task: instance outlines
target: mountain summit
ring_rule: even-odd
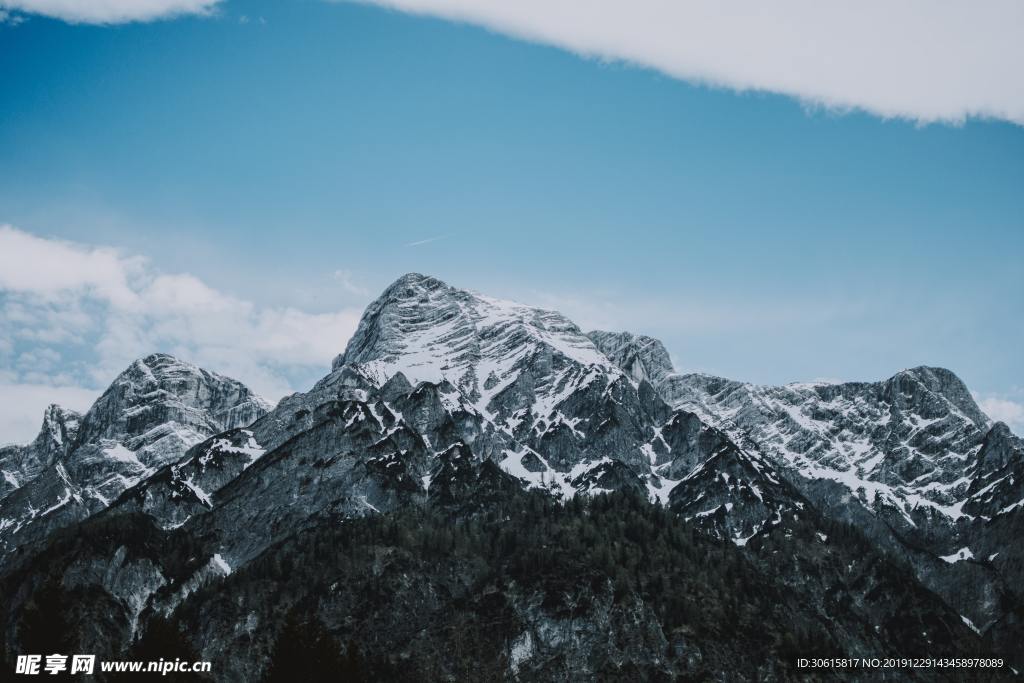
[[[516,383],[538,386],[538,380],[553,391],[567,372],[582,373],[591,368],[601,372],[615,374],[619,371],[572,322],[559,313],[492,298],[453,287],[433,277],[410,273],[398,279],[368,306],[344,353],[334,360],[334,369],[344,365],[360,366],[361,371],[381,384],[400,372],[410,383],[449,381],[482,411],[491,412],[491,401]]]
[[[82,416],[54,405],[47,409],[41,433],[30,445],[0,449],[0,467],[7,487],[0,490],[0,549],[36,539],[105,508],[118,494],[166,464],[176,461],[191,447],[214,434],[248,424],[267,412],[271,406],[238,381],[199,368],[167,354],[155,353],[132,362]]]

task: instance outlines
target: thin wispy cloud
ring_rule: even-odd
[[[145,22],[189,15],[210,15],[221,0],[0,0],[0,23],[8,16],[17,17],[17,13],[39,15],[72,23],[95,24],[120,24],[134,22]]]
[[[424,239],[409,242],[404,245],[406,247],[414,247],[423,245],[446,239],[450,238],[451,236],[449,233],[444,235],[435,236]]]
[[[388,8],[479,25],[507,35],[555,46],[586,56],[638,64],[686,81],[746,91],[763,91],[791,96],[811,105],[836,110],[860,109],[885,118],[896,117],[921,122],[960,122],[970,117],[994,118],[1024,124],[1024,88],[1019,87],[1024,63],[1024,42],[1019,38],[1024,21],[1024,4],[1016,0],[952,0],[941,2],[929,0],[863,0],[851,4],[815,0],[780,0],[776,2],[700,0],[516,0],[354,0]]]

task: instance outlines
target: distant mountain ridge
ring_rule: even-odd
[[[1006,528],[1017,528],[1020,508],[1024,507],[1024,443],[1002,423],[995,423],[980,410],[964,383],[948,369],[922,366],[902,371],[881,382],[797,383],[781,386],[760,386],[703,374],[680,374],[660,362],[656,390],[674,409],[690,411],[750,453],[757,453],[778,468],[778,475],[833,518],[854,522],[875,542],[911,562],[919,578],[979,626],[992,626],[1003,614],[998,596],[1015,595],[1017,583],[1023,579],[1024,548]],[[618,349],[656,348],[648,341],[623,332],[616,337]],[[637,352],[619,353],[625,364],[637,363]],[[610,333],[590,333],[603,341]]]

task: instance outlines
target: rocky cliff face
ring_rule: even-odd
[[[154,354],[136,361],[120,374],[82,418],[79,440],[82,444],[106,440],[123,442],[148,466],[157,466],[180,454],[182,443],[194,444],[211,434],[251,423],[271,407],[239,382],[207,371],[166,354]]]
[[[582,332],[562,315],[467,292],[424,275],[402,276],[368,307],[355,334],[322,381],[268,410],[240,384],[159,355],[134,363],[81,419],[54,416],[42,446],[0,452],[5,473],[37,472],[0,501],[0,533],[10,549],[0,567],[0,589],[18,597],[2,611],[9,654],[31,639],[35,603],[73,588],[89,598],[83,624],[67,631],[99,652],[122,653],[171,625],[188,647],[226,665],[224,680],[256,680],[266,672],[296,629],[342,645],[346,666],[364,666],[377,677],[393,677],[392,667],[412,666],[417,678],[457,677],[469,673],[451,662],[480,662],[489,677],[559,680],[575,670],[584,678],[710,676],[754,648],[768,665],[744,676],[785,679],[794,651],[869,656],[883,652],[1004,652],[1020,633],[1021,442],[1002,425],[991,425],[953,373],[928,367],[905,371],[884,382],[760,387],[702,375],[677,375],[659,341],[626,333]],[[793,623],[788,639],[762,624]],[[431,654],[451,648],[462,654],[446,661]]]
[[[660,341],[652,337],[621,332],[592,331],[586,334],[606,357],[625,371],[637,382],[645,380],[656,386],[660,385],[667,377],[675,372],[668,352]]]
[[[69,447],[76,440],[82,415],[52,403],[45,411],[40,432],[30,444],[22,446],[14,445],[0,448],[0,501],[10,493],[38,476],[40,472],[65,456]]]
[[[810,479],[830,479],[843,484],[867,505],[889,507],[912,523],[914,515],[938,513],[954,522],[962,517],[971,471],[991,423],[974,402],[962,381],[945,369],[921,367],[899,373],[882,383],[796,384],[779,387],[756,386],[703,375],[672,375],[659,386],[660,392],[673,406],[692,410],[741,441],[747,439],[772,458]]]
[[[211,373],[165,354],[155,354],[136,361],[120,374],[83,417],[55,406],[48,407],[40,435],[29,445],[0,451],[0,461],[8,488],[0,503],[0,552],[43,538],[54,530],[102,510],[125,489],[179,458],[192,446],[214,434],[252,422],[270,407],[237,381]]]

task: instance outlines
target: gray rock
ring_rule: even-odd
[[[41,433],[32,444],[3,451],[3,462],[17,463],[4,472],[13,471],[18,488],[8,491],[0,502],[0,552],[43,538],[53,531],[103,510],[125,489],[178,459],[191,447],[214,434],[248,424],[269,410],[269,405],[237,381],[207,371],[166,354],[154,354],[134,362],[118,376],[83,417],[55,406],[48,407]]]
[[[30,444],[6,446],[0,449],[0,501],[10,493],[36,477],[46,468],[51,466],[66,455],[68,448],[75,442],[81,419],[80,414],[52,403],[45,411],[40,432]]]
[[[656,386],[675,371],[668,353],[660,340],[642,335],[636,336],[627,332],[609,332],[596,330],[586,333],[601,352],[638,382],[645,380]]]

